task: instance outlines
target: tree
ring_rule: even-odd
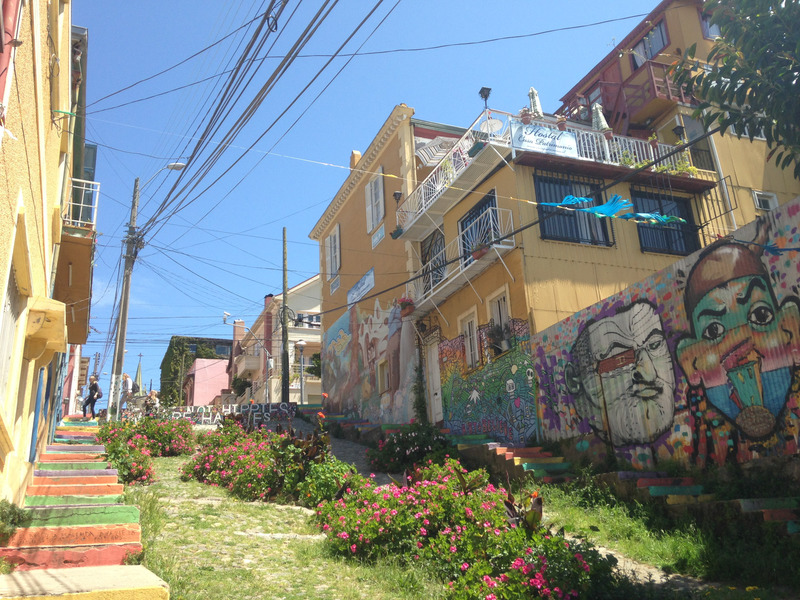
[[[305,367],[305,374],[316,377],[321,377],[321,353],[314,353],[310,358],[310,364]]]
[[[723,135],[731,126],[738,137],[747,136],[752,140],[756,134],[762,134],[771,150],[770,156],[781,169],[794,163],[794,176],[800,180],[800,95],[797,91],[800,80],[800,2],[793,0],[778,2],[771,0],[707,0],[704,10],[711,15],[710,24],[719,26],[721,36],[716,40],[704,66],[696,57],[696,44],[687,48],[682,59],[673,65],[673,73],[676,83],[683,85],[699,102],[695,114],[709,131],[717,123]]]

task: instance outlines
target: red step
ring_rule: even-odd
[[[142,552],[142,545],[138,543],[127,543],[123,544],[107,544],[84,546],[58,547],[6,548],[0,548],[0,557],[15,565],[17,570],[22,571],[53,568],[107,566],[124,564],[129,554],[134,554]]]

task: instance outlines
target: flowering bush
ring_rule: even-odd
[[[291,429],[279,433],[261,429],[247,433],[236,422],[227,422],[220,430],[199,436],[200,450],[182,469],[182,480],[194,479],[204,483],[227,488],[233,495],[246,500],[268,500],[279,499],[306,503],[332,498],[339,488],[346,472],[353,468],[328,455],[329,441],[328,436],[313,436],[306,439],[295,438]]]
[[[145,484],[151,483],[154,479],[154,470],[150,450],[137,445],[136,441],[129,439],[124,439],[120,437],[105,443],[107,458],[117,471],[119,480],[127,484],[134,484],[138,483]]]
[[[448,453],[454,450],[452,445],[439,431],[434,425],[419,423],[414,423],[405,426],[398,432],[391,434],[384,440],[379,440],[376,448],[367,449],[367,455],[373,467],[378,471],[395,473],[414,468],[418,464],[423,464],[428,460],[432,460],[437,463],[443,463]]]
[[[376,487],[371,480],[358,476],[349,479],[349,485],[340,499],[319,504],[314,519],[327,538],[334,553],[359,559],[372,560],[390,556],[421,565],[439,577],[451,581],[447,592],[454,598],[523,598],[534,597],[575,598],[590,585],[589,572],[601,582],[610,576],[610,566],[593,550],[577,545],[573,547],[561,537],[552,535],[545,529],[537,527],[532,531],[509,523],[506,517],[507,492],[489,484],[486,472],[481,470],[468,474],[456,460],[449,460],[442,466],[431,464],[414,472],[409,485]]]

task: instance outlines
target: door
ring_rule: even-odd
[[[441,393],[441,379],[439,365],[438,340],[431,343],[426,346],[426,372],[427,388],[429,400],[429,417],[431,422],[435,424],[443,420],[443,411]]]

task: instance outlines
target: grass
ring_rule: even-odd
[[[126,501],[140,506],[144,552],[139,561],[171,585],[171,600],[219,599],[236,598],[240,600],[270,598],[289,600],[302,599],[436,599],[443,588],[420,571],[392,565],[374,566],[339,560],[328,555],[317,532],[308,522],[308,510],[298,507],[236,501],[219,489],[194,482],[181,482],[178,477],[179,468],[186,457],[155,459],[155,468],[159,481],[146,488],[131,488],[126,493]]]
[[[663,573],[678,574],[707,581],[730,581],[730,584],[705,584],[700,581],[691,584],[696,590],[674,596],[661,594],[671,593],[670,586],[658,586],[651,581],[637,591],[636,598],[704,598],[710,600],[769,600],[798,597],[786,588],[797,588],[797,563],[792,557],[800,558],[797,540],[766,534],[762,539],[748,538],[749,532],[737,532],[735,527],[723,537],[706,531],[689,519],[674,521],[653,505],[622,502],[605,489],[584,482],[568,486],[527,486],[531,489],[539,489],[545,501],[544,521],[552,527],[561,528],[573,535],[590,541],[597,546],[609,548],[631,560],[654,566]]]

